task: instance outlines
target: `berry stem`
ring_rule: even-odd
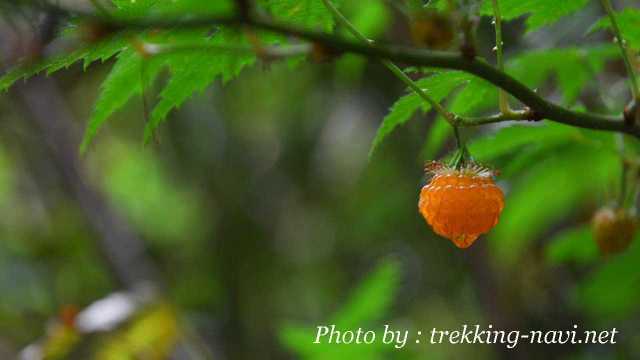
[[[402,81],[441,115],[451,124],[455,127],[455,123],[458,121],[458,117],[445,109],[445,108],[432,98],[396,65],[391,61],[384,59],[380,62],[386,67],[397,77]],[[346,28],[354,37],[363,42],[368,44],[372,44],[375,42],[368,38],[357,29],[331,2],[331,0],[322,0],[324,5],[332,14],[335,20]]]
[[[500,71],[504,71],[503,48],[504,44],[502,38],[502,22],[500,10],[498,0],[492,0],[493,9],[494,17],[495,33],[496,45],[494,49],[496,52],[497,66]],[[507,93],[503,89],[499,89],[499,108],[502,114],[510,114],[511,110],[509,106]]]
[[[449,166],[456,169],[460,169],[466,165],[470,160],[470,154],[465,144],[461,139],[460,133],[459,131],[459,127],[454,125],[453,127],[454,131],[454,136],[456,140],[457,150],[454,154],[449,164]]]

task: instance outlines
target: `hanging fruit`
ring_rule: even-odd
[[[622,252],[628,248],[632,241],[635,235],[637,226],[637,220],[635,214],[631,209],[605,207],[598,210],[595,214],[592,221],[593,235],[597,245],[603,255],[609,255]]]
[[[426,170],[433,175],[431,181],[423,187],[420,194],[419,207],[420,212],[427,222],[437,234],[449,239],[459,248],[468,248],[481,235],[491,230],[497,223],[504,206],[504,195],[502,191],[494,182],[493,178],[494,174],[491,170],[470,162],[463,161],[461,166],[459,160],[457,165],[451,166],[436,162],[432,163]]]

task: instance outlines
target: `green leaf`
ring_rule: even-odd
[[[631,48],[640,49],[640,9],[629,7],[615,14],[617,22],[623,37],[628,43]],[[602,18],[592,26],[591,31],[606,29],[611,29],[611,23],[609,17],[606,16]]]
[[[110,15],[126,19],[132,19],[146,17],[157,17],[161,18],[176,17],[183,15],[190,15],[197,14],[198,16],[215,15],[230,15],[234,9],[234,5],[232,0],[217,0],[213,1],[193,0],[175,0],[171,1],[161,0],[112,0],[117,10]]]
[[[130,34],[126,33],[120,33],[111,37],[66,54],[54,56],[38,61],[30,63],[26,62],[11,69],[6,73],[0,77],[0,91],[5,91],[17,81],[22,79],[26,79],[46,71],[47,75],[66,68],[79,61],[83,61],[85,70],[91,64],[97,61],[103,62],[112,57],[127,46],[127,39]]]
[[[582,136],[580,130],[576,128],[556,123],[547,123],[537,126],[516,125],[507,127],[501,129],[491,136],[484,136],[470,143],[468,146],[470,153],[478,160],[482,162],[489,162],[501,156],[517,152],[522,147],[533,144],[539,144],[549,147],[564,143],[574,142]],[[539,141],[544,138],[544,142]]]
[[[589,263],[598,258],[598,249],[593,239],[590,226],[586,225],[582,225],[564,231],[553,237],[550,241],[545,250],[545,256],[548,262],[555,265],[568,262],[583,264]]]
[[[611,43],[602,45],[580,48],[565,48],[538,50],[521,54],[509,61],[506,65],[506,71],[517,79],[521,81],[531,88],[537,88],[543,85],[545,81],[553,76],[557,78],[558,85],[563,95],[563,102],[567,105],[573,105],[583,89],[589,86],[596,74],[600,72],[607,61],[616,58],[618,51]],[[597,87],[597,83],[590,87]]]
[[[381,262],[377,267],[353,292],[345,304],[325,325],[336,325],[336,329],[351,330],[370,325],[379,318],[381,314],[387,313],[398,288],[400,275],[399,265],[394,259]],[[317,328],[312,329],[294,325],[284,325],[280,331],[281,341],[289,348],[296,352],[298,356],[307,359],[383,359],[381,353],[386,349],[379,340],[372,344],[364,346],[360,345],[350,346],[346,345],[338,346],[326,343],[314,344]]]
[[[347,302],[333,317],[331,323],[342,328],[351,328],[360,326],[365,323],[369,323],[379,318],[381,314],[385,314],[390,306],[392,302],[398,286],[400,274],[399,266],[397,262],[390,260],[380,264],[353,292]]]
[[[317,28],[324,31],[331,31],[334,24],[333,16],[325,6],[321,0],[263,0],[263,5],[273,16],[281,21],[286,21],[287,23],[308,28]],[[334,5],[339,6],[339,1],[332,1]]]
[[[478,111],[489,108],[497,104],[497,96],[498,90],[496,87],[482,79],[476,77],[472,77],[467,85],[456,94],[452,96],[450,103],[446,106],[448,110],[455,114],[465,116]],[[423,150],[423,159],[433,159],[442,147],[444,143],[453,133],[452,128],[442,116],[438,116],[429,131],[427,137]]]
[[[422,108],[423,112],[428,112],[432,107],[418,95],[413,92],[402,97],[395,102],[391,108],[389,113],[383,120],[379,128],[373,141],[369,156],[371,157],[377,148],[382,142],[396,127],[405,123],[409,120],[418,109]],[[422,89],[436,102],[440,102],[454,90],[458,87],[466,83],[470,80],[471,76],[462,72],[456,71],[452,71],[435,74],[421,79],[417,81],[417,85]]]
[[[563,17],[570,15],[580,10],[588,4],[588,0],[500,0],[499,4],[501,15],[504,20],[511,20],[526,15],[530,15],[526,22],[528,31],[536,30],[543,26],[553,24]],[[481,14],[489,16],[493,16],[492,0],[484,0],[481,10]]]
[[[94,106],[94,108],[85,132],[83,140],[80,148],[81,152],[85,152],[88,146],[95,136],[101,125],[116,111],[125,105],[131,97],[141,93],[143,88],[143,74],[146,81],[147,82],[154,78],[160,69],[160,62],[154,59],[146,60],[141,57],[135,50],[129,49],[120,53],[116,62],[111,71],[102,84],[100,94]]]
[[[598,268],[583,280],[575,289],[573,296],[574,303],[593,317],[598,320],[615,318],[620,319],[628,317],[630,313],[637,311],[637,305],[640,300],[640,288],[638,284],[640,280],[640,272],[636,271],[640,258],[640,237],[636,236],[631,246],[625,253],[605,259]]]
[[[215,54],[210,51],[192,51],[186,56],[180,53],[167,55],[166,62],[170,70],[171,77],[160,94],[160,99],[154,108],[146,127],[144,136],[145,142],[149,141],[154,131],[172,109],[178,107],[195,93],[203,90],[217,78],[221,78],[224,84],[237,75],[243,68],[256,62],[254,54],[221,53]],[[207,43],[217,45],[247,43],[246,39],[238,32],[224,28],[221,28]],[[185,40],[192,39],[191,41],[204,39],[206,33],[196,32],[184,36]]]
[[[490,235],[496,257],[507,263],[512,263],[530,242],[559,220],[569,215],[572,210],[583,204],[598,201],[607,188],[613,184],[617,184],[621,172],[618,155],[610,151],[603,151],[599,148],[590,144],[574,145],[560,151],[553,152],[549,157],[529,166],[526,173],[515,183],[510,193],[499,223]]]

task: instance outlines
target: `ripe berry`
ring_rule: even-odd
[[[615,209],[608,207],[604,207],[596,212],[592,221],[592,225],[594,238],[602,254],[607,255],[619,253],[627,249],[635,236],[637,221],[633,213],[628,210],[622,209]]]
[[[447,167],[439,164],[431,169],[435,174],[429,183],[423,187],[420,194],[419,209],[424,218],[436,233],[451,240],[458,248],[467,248],[482,234],[486,233],[498,223],[499,216],[504,206],[504,196],[502,190],[492,180],[493,172],[475,165],[471,165],[458,169]]]

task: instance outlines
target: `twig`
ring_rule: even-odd
[[[494,15],[495,34],[496,44],[494,49],[496,52],[497,66],[500,71],[504,71],[503,49],[504,43],[502,39],[502,22],[500,10],[498,0],[492,0],[493,9]],[[511,112],[511,110],[509,106],[507,93],[503,90],[499,88],[499,108],[502,114],[507,114]]]
[[[456,120],[454,115],[448,111],[432,98],[410,78],[397,66],[391,61],[385,59],[380,62],[386,67],[397,77],[407,85],[413,91],[429,104],[441,115],[454,126]],[[333,5],[330,0],[322,0],[325,6],[332,14],[336,21],[347,28],[351,34],[361,41],[368,44],[373,44],[373,41],[365,36]]]
[[[634,98],[636,102],[640,102],[640,86],[637,79],[637,75],[630,59],[629,52],[626,41],[623,37],[617,22],[615,15],[615,13],[609,0],[601,0],[602,5],[606,12],[610,20],[615,37],[615,41],[618,45],[621,51],[621,54],[625,64],[626,69],[628,73],[631,90]]]

